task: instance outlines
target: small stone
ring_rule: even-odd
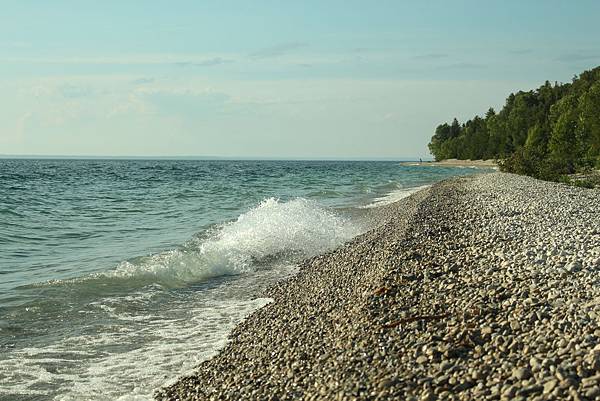
[[[444,371],[450,369],[452,366],[451,362],[445,361],[441,363],[439,369],[441,370],[439,371]]]
[[[386,378],[385,378],[379,382],[378,385],[377,385],[379,389],[386,389],[392,387],[392,386],[394,383],[394,381],[390,379]]]
[[[573,390],[570,391],[571,398],[575,401],[583,401],[581,397],[577,391]]]
[[[523,388],[519,391],[518,390],[518,395],[527,396],[534,393],[541,393],[543,390],[543,386],[535,384],[533,384]]]
[[[516,389],[517,390],[515,386],[508,386],[502,393],[502,397],[506,399],[512,399],[516,393]]]
[[[490,395],[495,398],[497,398],[499,394],[500,390],[500,389],[499,385],[496,384],[490,388]]]
[[[478,370],[477,370],[473,372],[472,371],[471,377],[475,380],[480,380],[484,378],[484,376],[482,372]]]
[[[428,362],[428,358],[426,356],[422,355],[416,359],[416,361],[417,363],[422,365]]]
[[[488,335],[492,334],[493,331],[491,327],[487,326],[481,329],[481,334],[484,335]]]
[[[600,387],[596,386],[595,386],[586,390],[585,395],[586,398],[591,399],[595,398],[600,395]]]
[[[556,387],[558,383],[557,380],[553,379],[551,379],[544,384],[543,388],[543,392],[544,394],[548,394],[552,392]]]
[[[566,271],[570,273],[573,273],[578,271],[581,270],[581,263],[578,261],[575,261],[571,262],[565,266]]]
[[[447,375],[441,375],[443,376],[439,376],[434,379],[434,383],[439,386],[440,385],[442,385],[448,382],[449,378]]]
[[[512,376],[518,380],[525,380],[531,377],[531,371],[527,368],[518,368],[513,370],[512,375]]]
[[[532,370],[536,371],[540,369],[541,365],[541,364],[540,360],[535,357],[531,357],[529,363]]]
[[[574,386],[575,384],[573,380],[569,378],[567,378],[565,379],[560,381],[559,384],[559,388],[564,390]]]
[[[596,375],[585,378],[584,377],[581,381],[582,386],[585,387],[589,387],[597,384],[600,380],[600,374],[596,374]]]

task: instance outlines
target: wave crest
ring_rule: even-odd
[[[266,263],[275,261],[289,263],[332,249],[361,232],[361,228],[348,219],[320,206],[315,202],[301,198],[285,202],[270,197],[261,202],[258,206],[239,216],[237,220],[217,226],[205,236],[191,241],[182,248],[138,259],[134,262],[123,262],[113,271],[102,273],[103,277],[127,277],[145,279],[166,284],[173,284],[179,282],[193,282],[219,276],[240,274],[254,270]]]

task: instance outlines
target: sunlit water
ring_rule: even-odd
[[[155,389],[192,370],[197,364],[215,353],[225,343],[229,330],[246,315],[270,301],[259,296],[267,286],[295,272],[295,262],[331,249],[370,228],[364,210],[399,199],[419,188],[448,177],[473,173],[473,169],[403,166],[396,162],[234,161],[58,160],[0,160],[0,400],[148,400]]]

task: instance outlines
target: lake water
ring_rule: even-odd
[[[0,400],[148,400],[157,387],[167,384],[216,352],[224,343],[231,328],[248,314],[270,301],[259,296],[268,285],[294,273],[298,260],[330,250],[370,228],[363,216],[365,209],[397,200],[424,186],[449,177],[478,172],[474,169],[406,166],[396,162],[140,160],[64,160],[0,159]]]

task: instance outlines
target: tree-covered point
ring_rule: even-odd
[[[437,160],[452,158],[463,159],[497,159],[503,170],[550,180],[555,180],[564,175],[591,168],[600,168],[600,66],[592,70],[583,72],[570,83],[561,84],[548,82],[534,90],[509,95],[502,110],[497,113],[490,108],[483,118],[478,116],[462,124],[456,120],[438,126],[429,144],[429,149]]]

